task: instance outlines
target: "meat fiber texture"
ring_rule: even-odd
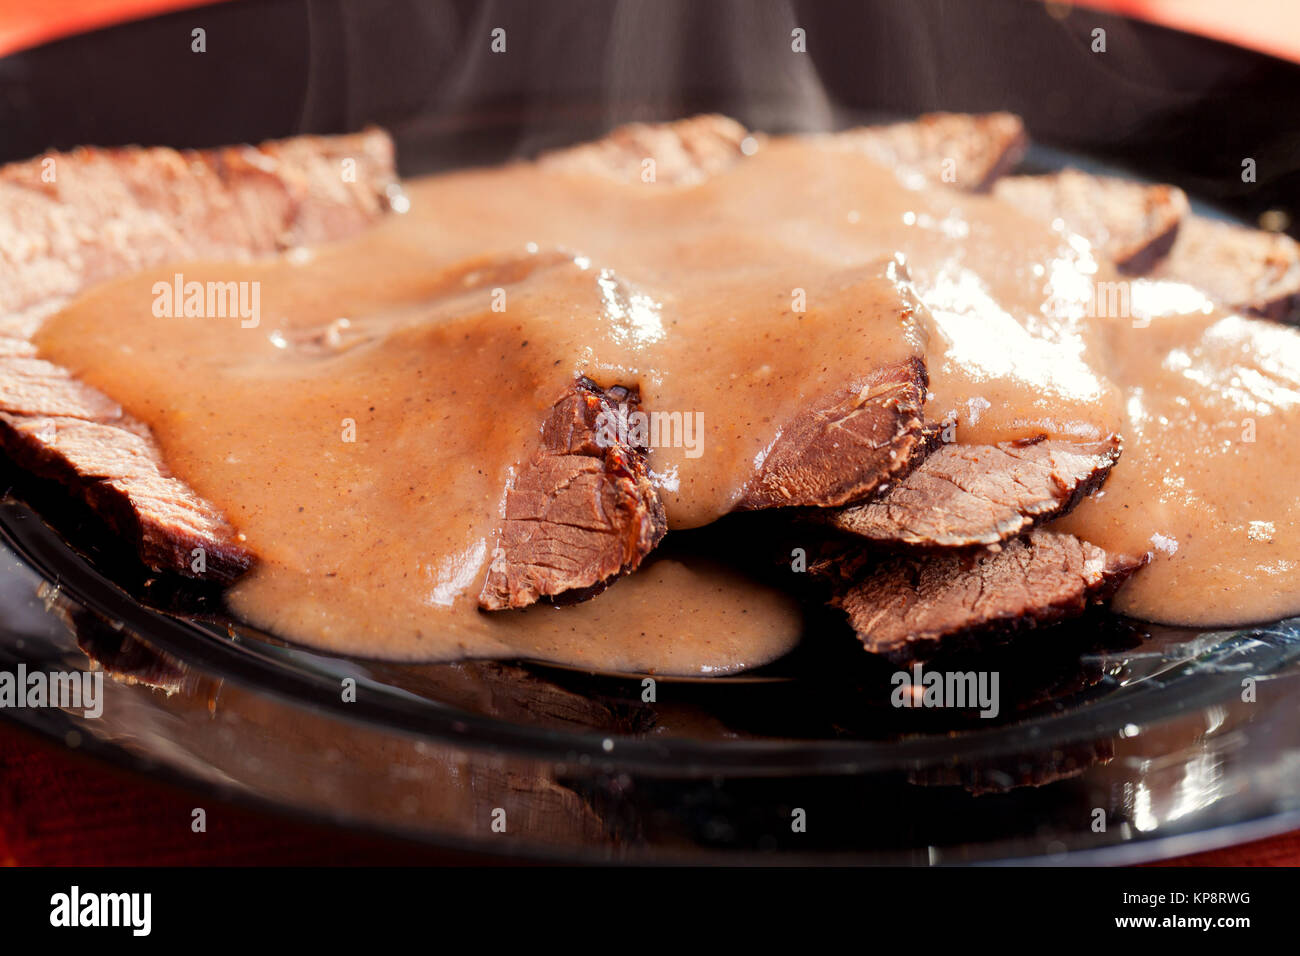
[[[254,556],[222,513],[171,474],[147,426],[124,413],[113,400],[38,357],[29,340],[46,316],[88,285],[163,262],[187,258],[247,258],[269,255],[294,246],[343,238],[366,228],[389,208],[388,193],[396,182],[393,146],[386,132],[369,130],[352,136],[314,137],[193,152],[156,148],[84,149],[47,155],[0,168],[0,446],[21,468],[62,483],[138,549],[142,561],[151,568],[224,583],[250,568]],[[352,161],[356,176],[342,176],[343,161]]]

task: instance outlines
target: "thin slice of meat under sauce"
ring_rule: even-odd
[[[936,432],[924,424],[922,412],[927,383],[924,366],[919,360],[875,371],[865,391],[842,393],[785,429],[781,439],[765,459],[763,469],[737,506],[741,510],[785,506],[835,507],[863,499],[890,480],[908,473],[934,449]],[[907,122],[850,129],[824,137],[834,147],[857,151],[877,162],[940,183],[975,192],[986,191],[992,183],[1019,163],[1028,144],[1022,121],[1012,113],[964,114],[934,113]],[[846,471],[836,459],[843,451],[844,437],[856,445],[855,470]]]
[[[1022,121],[1014,114],[1001,112],[985,114],[934,113],[923,115],[912,121],[856,128],[833,134],[827,140],[834,145],[859,151],[878,163],[896,168],[901,174],[914,173],[932,182],[946,184],[971,192],[985,192],[1000,177],[1015,167],[1023,156],[1029,142]]]
[[[144,564],[155,569],[166,569],[219,582],[230,582],[250,567],[250,553],[220,512],[164,470],[161,451],[144,428],[128,428],[123,419],[102,422],[64,415],[14,415],[0,411],[0,447],[20,468],[78,490],[81,498],[136,548]]]
[[[1043,221],[1059,218],[1071,230],[1087,238],[1126,273],[1183,283],[1198,288],[1221,307],[1293,323],[1300,317],[1300,244],[1287,235],[1214,220],[1190,213],[1185,195],[1174,186],[1137,184],[1116,178],[1067,171],[1046,176],[1010,177],[997,183],[994,194]]]
[[[883,545],[934,548],[949,548],[996,544],[1069,511],[1102,484],[1120,455],[1121,445],[1116,436],[1100,442],[1077,442],[1044,438],[987,445],[944,444],[907,475],[873,500],[823,516],[834,529]]]
[[[598,140],[545,153],[536,160],[543,167],[578,173],[589,173],[623,182],[637,182],[685,185],[699,182],[733,164],[745,155],[745,140],[750,134],[739,122],[721,115],[705,114],[678,121],[654,124],[634,123],[620,126]]]
[[[1013,176],[1002,179],[994,186],[994,195],[1040,221],[1049,222],[1059,219],[1071,230],[1086,238],[1123,272],[1134,274],[1147,272],[1172,249],[1189,209],[1188,200],[1182,190],[1170,185],[1138,183],[1113,177],[1097,176],[1074,170],[1065,170],[1054,174],[1038,176]]]
[[[900,255],[878,264],[882,275],[892,283],[896,298],[890,306],[900,341],[911,342],[916,354],[905,360],[880,366],[813,399],[783,425],[734,506],[739,511],[786,507],[837,508],[863,500],[892,480],[907,473],[935,448],[935,430],[924,422],[923,412],[928,388],[927,371],[921,353],[923,334],[920,318],[925,309],[911,287],[907,267]]]
[[[1037,530],[995,548],[892,556],[877,564],[865,563],[852,579],[838,578],[831,603],[844,611],[866,650],[900,663],[926,659],[951,646],[978,642],[980,638],[1054,623],[1082,613],[1092,604],[1104,603],[1147,558],[1110,554],[1070,535]]]
[[[922,416],[928,382],[924,362],[919,357],[879,368],[815,401],[785,425],[737,503],[737,511],[779,507],[839,507],[866,498],[885,483],[909,470],[932,447]]]
[[[30,342],[46,315],[88,285],[143,268],[194,257],[245,259],[297,245],[339,239],[360,231],[390,208],[385,194],[396,182],[392,142],[381,130],[351,135],[297,139],[184,153],[164,148],[83,149],[0,166],[0,448],[24,469],[64,484],[137,548],[143,562],[152,568],[222,582],[232,581],[252,565],[253,555],[221,513],[169,472],[147,426],[126,414],[114,401],[55,365],[37,358]],[[356,164],[356,180],[344,182],[337,172],[345,159]],[[56,163],[59,177],[52,183],[43,175],[47,160]]]
[[[637,392],[617,386],[605,391],[585,377],[574,384],[552,408],[543,424],[541,446],[507,490],[504,522],[478,602],[486,611],[526,607],[545,597],[566,602],[582,600],[600,592],[617,576],[633,571],[666,534],[667,522],[664,507],[649,479],[646,450],[621,441],[615,425],[623,404],[630,415],[640,402]]]
[[[930,113],[906,122],[860,127],[823,135],[826,143],[861,153],[873,161],[968,191],[986,191],[998,178],[1018,165],[1029,143],[1021,119],[1011,112],[982,114]],[[698,183],[761,149],[766,137],[751,133],[733,119],[715,114],[704,114],[682,120],[659,123],[632,123],[617,127],[599,140],[543,153],[537,160],[541,166],[579,173],[591,173],[619,181],[688,185]]]
[[[1192,215],[1187,218],[1170,253],[1150,274],[1151,278],[1179,281],[1198,288],[1218,305],[1263,317],[1292,323],[1300,321],[1300,244],[1289,236]]]

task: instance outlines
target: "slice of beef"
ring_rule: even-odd
[[[997,179],[1015,167],[1024,155],[1028,141],[1021,118],[1013,114],[1000,112],[983,114],[931,113],[907,122],[857,128],[834,134],[828,139],[831,144],[860,151],[876,162],[897,168],[902,172],[917,174],[934,183],[946,183],[967,191],[986,192]]]
[[[678,121],[654,124],[634,123],[618,127],[601,139],[546,153],[537,159],[542,167],[598,176],[624,182],[651,182],[675,185],[696,183],[724,170],[745,155],[742,145],[750,134],[741,124],[725,116],[705,114]],[[653,179],[648,178],[647,160],[653,161]]]
[[[1300,320],[1300,244],[1289,236],[1191,215],[1186,218],[1171,252],[1151,273],[1151,277],[1183,282],[1199,288],[1219,305],[1276,320],[1294,322]]]
[[[851,580],[838,579],[831,603],[843,610],[867,650],[898,662],[930,658],[943,646],[974,641],[982,636],[1049,624],[1082,613],[1091,604],[1104,602],[1146,559],[1112,554],[1072,536],[1037,529],[995,548],[891,556],[878,563],[866,561]]]
[[[932,113],[911,121],[842,131],[823,138],[829,145],[856,150],[883,164],[972,191],[984,191],[1019,162],[1028,144],[1021,118],[1009,113],[974,114]],[[595,175],[623,182],[649,181],[677,185],[696,183],[722,171],[761,147],[763,138],[749,133],[742,125],[724,115],[708,114],[677,121],[653,124],[635,123],[619,127],[599,140],[545,153],[537,161],[545,167]],[[654,180],[646,179],[646,160],[654,160]],[[947,175],[946,160],[952,160],[951,176]]]
[[[65,369],[36,357],[10,356],[0,358],[0,410],[17,415],[52,415],[71,416],[93,421],[107,421],[121,417],[122,413],[118,405],[102,393],[72,377]]]
[[[662,538],[668,528],[664,507],[648,476],[647,449],[626,444],[616,427],[622,404],[630,415],[639,407],[639,393],[617,386],[605,391],[585,377],[577,382],[555,403],[543,423],[540,448],[519,473],[507,492],[503,527],[478,602],[486,611],[525,607],[543,598],[579,601],[602,591],[615,577],[634,570]]]
[[[384,132],[372,130],[350,136],[316,137],[192,152],[158,148],[84,149],[47,155],[0,168],[0,447],[20,466],[62,483],[93,507],[115,530],[137,544],[142,560],[151,568],[229,582],[252,564],[253,557],[223,515],[167,471],[161,452],[144,424],[123,413],[118,404],[57,366],[38,358],[29,340],[44,317],[87,285],[152,265],[189,258],[251,258],[301,244],[342,238],[360,231],[387,210],[396,184],[392,143]]]
[[[866,499],[885,484],[904,475],[935,447],[936,428],[924,422],[923,411],[929,381],[921,351],[924,334],[920,323],[925,307],[912,288],[905,260],[899,254],[866,266],[853,268],[841,276],[852,293],[846,304],[836,308],[872,309],[879,313],[873,317],[894,332],[906,358],[889,360],[807,399],[779,428],[771,445],[763,452],[756,471],[741,492],[733,508],[738,511],[778,508],[837,508]],[[869,296],[864,295],[859,284],[865,275],[873,283],[883,283]]]
[[[783,427],[775,444],[767,451],[762,465],[735,505],[738,511],[780,507],[837,507],[860,500],[914,465],[931,448],[922,415],[927,382],[923,360],[919,357],[877,368],[814,399]],[[538,161],[542,166],[595,174],[626,182],[638,181],[644,159],[656,160],[656,182],[692,183],[724,170],[747,155],[741,145],[748,134],[742,125],[722,116],[706,115],[664,124],[631,124],[614,130],[603,139],[543,155]],[[915,124],[902,124],[883,133],[884,141],[934,146],[950,137],[981,135],[992,129],[1005,130],[1007,113],[997,117],[924,117]],[[911,291],[902,260],[888,260],[880,265],[887,277],[902,288],[904,335],[912,325],[911,311],[923,308]],[[832,142],[870,132],[861,130],[830,137]],[[980,152],[971,142],[965,143],[966,154]],[[918,127],[904,136],[902,127]]]
[[[865,498],[887,482],[907,472],[931,447],[930,435],[922,418],[928,382],[925,366],[919,357],[881,367],[823,396],[786,424],[736,504],[737,511],[779,507],[839,507]]]
[[[0,358],[22,357],[31,358],[37,356],[37,349],[32,343],[24,339],[7,336],[0,336]]]
[[[878,544],[944,548],[995,544],[1020,534],[1035,525],[1068,512],[1103,483],[1120,454],[1121,446],[1116,435],[1100,442],[1080,442],[1042,438],[986,445],[944,444],[907,475],[875,499],[825,516],[825,520],[834,528]]]
[[[65,416],[15,415],[0,412],[0,448],[16,464],[31,473],[63,483],[89,505],[116,531],[135,545],[145,565],[219,582],[229,582],[251,567],[252,559],[242,540],[217,509],[206,503],[181,481],[169,475],[162,464],[162,452],[144,429],[125,428],[121,419],[106,423]]]
[[[1183,191],[1168,185],[1148,185],[1068,170],[1054,175],[1008,177],[997,184],[993,193],[1042,221],[1060,218],[1069,229],[1084,236],[1127,273],[1186,283],[1199,289],[1220,306],[1283,321],[1300,320],[1300,245],[1292,237],[1191,214]]]
[[[168,261],[254,257],[302,244],[331,240],[358,232],[388,208],[388,192],[396,187],[392,141],[381,130],[336,137],[305,137],[266,144],[181,152],[165,148],[78,149],[68,153],[52,153],[0,168],[0,332],[29,338],[39,318],[92,283]]]
[[[1012,204],[1034,218],[1047,222],[1059,219],[1069,229],[1085,238],[1122,271],[1129,273],[1146,273],[1173,248],[1182,222],[1189,212],[1188,200],[1182,190],[1170,185],[1146,184],[1113,177],[1091,175],[1075,170],[1065,170],[1051,175],[1006,177],[994,186],[994,195]]]

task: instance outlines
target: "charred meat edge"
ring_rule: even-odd
[[[630,413],[639,406],[639,392],[618,385],[607,390],[582,377],[555,403],[543,423],[540,447],[507,489],[504,520],[479,600],[481,609],[493,611],[525,607],[543,598],[568,603],[595,596],[616,578],[634,570],[663,537],[668,526],[663,504],[649,479],[647,449],[626,444],[608,424],[616,419],[621,404]]]
[[[1092,604],[1104,603],[1148,558],[1113,554],[1072,536],[1037,529],[995,548],[888,556],[881,562],[860,558],[834,569],[838,576],[831,604],[843,610],[866,650],[898,662],[927,659],[954,646],[978,643],[1016,630],[1044,626],[1081,614]]]
[[[910,469],[932,446],[922,417],[928,382],[924,361],[916,357],[872,371],[862,379],[825,395],[786,424],[735,507],[740,511],[779,507],[837,507],[861,500],[889,481]]]
[[[1044,522],[1065,515],[1101,486],[1121,454],[1121,442],[1113,435],[1100,442],[1085,442],[1051,439],[1044,436],[989,445],[944,444],[908,474],[868,502],[817,516],[831,528],[881,546],[947,548],[997,544]]]

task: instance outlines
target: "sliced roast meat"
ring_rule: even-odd
[[[306,138],[185,153],[163,148],[81,149],[0,167],[0,447],[21,466],[67,485],[122,535],[137,544],[142,560],[152,568],[228,582],[250,566],[253,557],[222,515],[169,472],[146,426],[126,415],[111,399],[37,355],[29,340],[44,316],[92,283],[165,262],[193,258],[250,258],[301,244],[342,238],[360,231],[386,211],[396,180],[392,142],[384,132],[374,130],[347,136]]]
[[[94,509],[120,536],[135,545],[145,565],[223,583],[233,580],[249,568],[253,560],[239,536],[220,513],[163,468],[161,451],[144,430],[125,427],[120,418],[110,424],[63,416],[17,415],[0,412],[0,449],[20,467],[36,475],[62,483]]]
[[[828,145],[861,152],[879,163],[971,191],[983,191],[1020,161],[1028,143],[1021,119],[1010,113],[973,114],[933,113],[908,122],[857,128],[824,136]],[[675,185],[699,183],[761,148],[763,136],[749,133],[741,124],[725,116],[708,114],[677,121],[653,124],[635,123],[619,127],[598,140],[542,154],[537,161],[545,167],[595,175],[623,182],[652,182]]]
[[[1288,236],[1191,215],[1184,222],[1171,252],[1151,273],[1151,277],[1182,282],[1198,287],[1219,305],[1282,321],[1297,321],[1300,317],[1300,244]]]
[[[33,344],[25,339],[7,336],[0,336],[0,358],[22,357],[31,358],[37,356],[37,349]]]
[[[943,645],[968,642],[982,635],[1050,624],[1083,612],[1091,604],[1105,602],[1146,558],[1110,554],[1076,537],[1036,529],[1023,537],[993,548],[891,556],[878,563],[865,563],[849,583],[839,579],[831,604],[842,609],[867,650],[901,662],[932,657]]]
[[[537,161],[543,167],[593,175],[625,182],[642,182],[681,185],[699,182],[727,168],[745,155],[742,145],[750,133],[741,124],[725,116],[706,114],[678,121],[654,124],[634,123],[618,127],[601,139],[543,154]]]
[[[924,364],[918,357],[877,369],[815,401],[784,427],[736,505],[738,511],[778,507],[838,507],[866,498],[885,483],[909,470],[931,447],[931,433],[925,426],[922,416],[928,382]]]
[[[825,520],[836,529],[879,544],[945,548],[995,544],[1025,532],[1029,527],[1066,513],[1100,486],[1120,455],[1120,441],[1114,436],[1100,442],[1078,442],[1043,438],[986,445],[945,444],[885,492],[870,501],[827,515]]]
[[[585,377],[577,382],[553,405],[542,426],[541,445],[507,490],[504,522],[478,603],[485,610],[521,608],[543,599],[580,600],[600,592],[617,576],[634,570],[665,535],[667,523],[663,505],[649,479],[646,449],[626,444],[615,425],[623,404],[630,415],[639,405],[639,393],[618,386],[605,391]]]
[[[1028,142],[1022,121],[1013,114],[1000,112],[984,114],[931,113],[907,122],[857,128],[834,134],[827,139],[832,145],[857,150],[877,162],[937,183],[945,183],[967,191],[986,192],[997,179],[1015,167],[1024,155]]]
[[[886,284],[886,298],[868,300],[857,285],[845,307],[877,309],[896,341],[883,340],[895,358],[807,400],[780,428],[733,507],[740,511],[789,507],[833,508],[864,500],[885,484],[903,476],[933,449],[937,431],[922,420],[929,379],[921,353],[924,332],[919,321],[925,308],[913,290],[905,261],[898,254],[868,267],[851,270],[856,277],[879,270],[878,279]]]
[[[863,376],[815,398],[781,430],[780,435],[735,506],[739,510],[802,506],[836,507],[860,500],[914,465],[930,448],[922,417],[927,381],[923,362],[919,357],[864,372]],[[663,124],[633,124],[616,129],[600,140],[540,156],[539,164],[631,182],[640,178],[645,159],[656,161],[656,182],[696,183],[743,158],[746,130],[734,121],[714,114]],[[940,141],[929,132],[939,123],[948,135],[957,135],[958,117],[952,116],[940,122],[931,116],[918,121],[927,132],[912,134],[912,142],[934,145]],[[891,281],[906,284],[906,270],[900,261],[883,265]],[[922,308],[906,289],[904,311]],[[973,118],[963,129],[985,128],[987,118]],[[912,322],[910,313],[903,316],[904,328]],[[886,134],[886,139],[901,135],[901,130]],[[967,153],[976,151],[968,142]]]
[[[1061,219],[1067,228],[1087,238],[1124,272],[1185,283],[1198,288],[1220,306],[1288,322],[1300,319],[1300,244],[1285,234],[1269,232],[1190,214],[1185,194],[1174,186],[1142,184],[1069,170],[1054,175],[1009,177],[997,183],[994,194],[1041,220]]]
[[[243,258],[354,234],[388,208],[387,192],[396,186],[392,141],[381,130],[336,137],[306,137],[252,146],[181,152],[166,148],[78,149],[68,153],[52,153],[0,168],[0,330],[29,338],[35,320],[92,283],[172,260]]]
[[[1055,174],[1036,176],[1013,176],[1002,179],[994,186],[994,195],[1014,205],[1034,218],[1047,222],[1059,219],[1070,230],[1084,237],[1107,258],[1126,273],[1145,273],[1170,252],[1189,208],[1186,196],[1181,189],[1169,185],[1145,184],[1112,177],[1091,175],[1075,170],[1065,170]]]
[[[39,358],[22,356],[0,357],[0,411],[18,415],[50,415],[69,416],[94,421],[109,421],[122,417],[121,408],[104,394],[72,377],[67,370]]]

